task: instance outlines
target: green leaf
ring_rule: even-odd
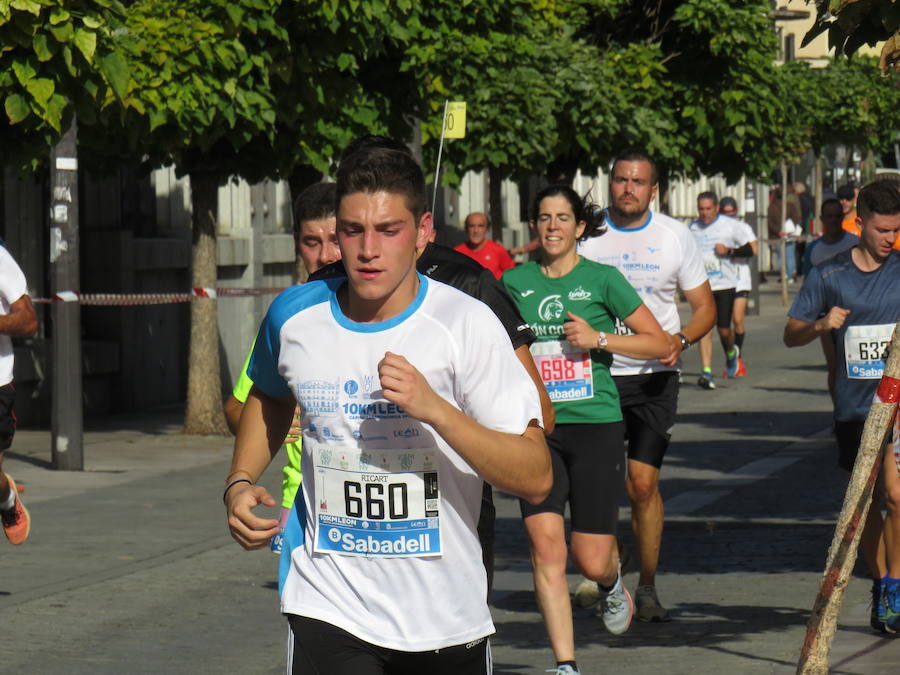
[[[31,112],[30,107],[24,97],[18,94],[12,94],[5,99],[5,110],[11,124],[15,124],[25,119]]]
[[[130,79],[130,74],[128,66],[123,57],[118,52],[111,52],[105,56],[98,59],[98,65],[101,72],[108,83],[119,100],[123,100],[127,92]]]
[[[36,16],[39,16],[41,11],[41,5],[33,0],[11,0],[10,5],[12,8],[28,12]]]
[[[65,23],[50,27],[50,32],[58,42],[63,43],[69,42],[72,38],[74,33],[73,27],[71,23]]]
[[[54,94],[49,100],[46,107],[46,113],[44,118],[57,132],[61,132],[61,124],[62,116],[67,105],[66,99],[62,96],[58,94]]]
[[[92,63],[94,54],[96,49],[97,37],[95,32],[81,29],[76,29],[74,35],[74,43],[88,63]]]
[[[82,23],[86,28],[94,30],[98,28],[104,24],[100,19],[90,15],[86,15],[81,18]]]
[[[34,78],[25,83],[25,88],[42,108],[46,108],[48,102],[55,90],[55,85],[53,80],[46,78]]]
[[[29,61],[14,61],[12,65],[13,71],[20,85],[25,86],[32,79],[36,76],[36,71]]]
[[[58,47],[56,42],[50,40],[45,33],[37,33],[34,37],[32,47],[39,62],[46,62],[52,59],[58,51]]]
[[[49,20],[51,25],[55,26],[67,21],[71,18],[71,14],[61,7],[54,7],[51,11]]]

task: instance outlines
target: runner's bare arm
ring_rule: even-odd
[[[623,321],[633,335],[619,335],[612,333],[607,334],[607,343],[605,350],[613,353],[639,359],[653,359],[660,358],[668,354],[668,340],[655,318],[646,306],[642,304]],[[574,346],[586,349],[598,349],[599,332],[592,328],[585,320],[569,311],[568,315],[571,320],[564,323],[564,330],[567,341]]]
[[[850,312],[850,310],[838,307],[832,307],[826,315],[812,322],[807,322],[791,317],[785,327],[783,339],[786,346],[793,347],[806,345],[820,335],[841,328]]]
[[[555,427],[555,412],[548,394],[536,366],[530,351],[527,345],[522,345],[515,350],[516,355],[525,368],[534,383],[539,395],[544,425],[544,431],[545,435],[550,435]]]
[[[254,386],[245,402],[235,443],[230,474],[226,479],[226,485],[237,479],[247,478],[251,483],[240,482],[233,485],[225,495],[229,529],[233,538],[246,549],[263,548],[278,531],[278,520],[259,518],[251,510],[260,504],[272,507],[277,506],[277,502],[264,487],[255,484],[279,449],[292,421],[295,405],[294,397],[276,398],[269,396]]]
[[[686,325],[682,328],[681,333],[692,343],[696,342],[711,330],[716,320],[716,307],[710,286],[708,281],[692,289],[683,292],[691,307],[691,318]],[[679,360],[682,350],[681,338],[677,335],[669,334],[669,344],[670,350],[669,355],[659,361],[665,366],[675,366]]]
[[[521,435],[501,432],[488,429],[466,415],[435,393],[420,372],[401,355],[387,353],[377,366],[385,399],[401,406],[409,415],[432,426],[452,448],[474,468],[483,479],[503,491],[535,503],[545,499],[552,485],[552,475],[549,454],[543,432],[534,420]]]
[[[244,404],[237,400],[233,395],[229,395],[224,404],[224,412],[227,425],[231,433],[236,436],[238,431],[242,411]]]
[[[36,332],[38,327],[38,323],[34,307],[30,298],[28,295],[23,295],[10,305],[9,313],[0,317],[0,334],[3,334],[15,337],[26,337],[33,336]]]

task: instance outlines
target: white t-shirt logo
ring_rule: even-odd
[[[549,322],[558,319],[563,315],[564,307],[561,301],[561,295],[555,294],[544,298],[541,302],[538,309],[538,314],[542,321]]]

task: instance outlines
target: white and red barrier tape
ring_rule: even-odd
[[[127,306],[167,304],[188,302],[194,297],[202,297],[214,299],[222,297],[240,297],[276,294],[284,290],[284,287],[272,287],[270,288],[194,288],[188,293],[82,293],[71,291],[61,291],[48,298],[32,298],[33,303],[77,302],[82,305],[103,306]]]

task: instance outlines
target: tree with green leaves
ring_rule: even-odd
[[[802,41],[804,46],[823,33],[827,32],[829,48],[835,50],[836,55],[852,55],[863,45],[874,46],[881,42],[885,43],[882,48],[879,64],[883,72],[900,69],[900,5],[894,0],[806,0],[815,3],[817,13],[816,22]]]
[[[3,102],[5,117],[0,117],[0,158],[5,166],[17,166],[34,169],[45,163],[49,150],[58,140],[75,113],[84,124],[91,124],[102,110],[113,102],[116,89],[121,90],[127,78],[122,58],[110,45],[111,34],[122,26],[124,7],[115,0],[0,0],[0,98]]]

